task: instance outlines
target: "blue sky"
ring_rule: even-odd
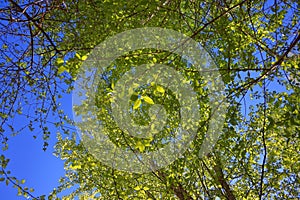
[[[12,137],[9,141],[9,149],[5,153],[6,157],[11,159],[7,168],[7,169],[11,171],[11,174],[19,179],[26,179],[25,185],[29,187],[33,187],[36,191],[32,193],[36,196],[44,194],[48,194],[52,189],[58,185],[58,181],[60,176],[64,175],[63,161],[53,155],[52,156],[53,146],[55,142],[55,138],[52,138],[48,149],[45,153],[42,149],[44,143],[38,139],[33,139],[32,134],[27,134],[23,133],[15,137]],[[6,187],[5,182],[1,182],[0,189],[1,199],[9,200],[20,199],[24,199],[24,197],[17,197],[17,189],[12,187],[11,183]]]
[[[33,139],[33,133],[37,133],[39,131],[29,132],[25,131],[14,137],[10,137],[8,142],[9,146],[8,150],[4,151],[0,150],[0,154],[4,154],[6,157],[11,159],[6,169],[11,171],[11,175],[16,177],[18,179],[26,179],[24,186],[36,189],[32,194],[35,196],[39,196],[45,194],[49,194],[53,189],[59,185],[59,178],[64,175],[64,165],[63,161],[53,155],[54,146],[56,141],[56,134],[57,130],[51,126],[50,131],[52,134],[49,141],[49,145],[47,150],[43,152],[43,142],[40,134],[38,134],[37,139]],[[25,199],[24,197],[17,197],[17,188],[13,188],[11,182],[8,187],[4,182],[0,182],[0,199],[10,200]],[[62,107],[71,119],[72,117],[72,103],[71,94],[65,94],[62,100]],[[16,118],[14,125],[18,128],[22,127],[23,122],[21,118]],[[52,121],[50,117],[48,121]]]

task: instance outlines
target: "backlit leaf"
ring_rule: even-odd
[[[138,109],[140,107],[141,103],[141,99],[137,99],[134,104],[133,109]]]
[[[150,104],[154,104],[154,101],[148,96],[142,96],[142,98],[146,103]]]

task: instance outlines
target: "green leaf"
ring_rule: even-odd
[[[68,69],[63,66],[60,66],[58,69],[58,74],[60,74],[66,71],[67,73],[68,71]]]
[[[76,165],[72,164],[70,167],[70,169],[74,170],[81,169],[81,165]]]
[[[137,191],[141,190],[141,187],[140,186],[137,186],[133,189]]]
[[[165,92],[164,88],[160,86],[156,86],[156,90],[161,93],[165,93]]]
[[[62,58],[58,58],[56,61],[58,65],[60,65],[64,63],[64,60]]]
[[[142,99],[147,103],[153,105],[151,104],[155,104],[153,100],[148,96],[142,96]]]
[[[115,85],[113,81],[111,84],[111,89],[114,89]]]
[[[81,60],[81,56],[77,53],[74,55],[79,59]]]
[[[20,196],[24,193],[22,192],[21,188],[18,187],[18,189],[17,187],[18,191],[17,195]]]
[[[134,104],[133,108],[134,110],[139,108],[141,104],[141,99],[137,99]]]
[[[139,151],[143,152],[145,149],[145,145],[140,141],[138,141],[136,146],[139,150]]]
[[[81,57],[81,61],[82,59],[83,61],[87,59],[88,57],[89,56],[85,55]]]

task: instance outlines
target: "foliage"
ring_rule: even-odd
[[[67,119],[60,107],[58,100],[64,93],[68,92],[68,85],[70,81],[66,84],[67,78],[60,77],[58,68],[59,60],[55,61],[61,53],[56,47],[53,36],[57,34],[59,30],[50,27],[45,23],[51,16],[51,11],[61,9],[60,2],[40,1],[31,2],[29,1],[0,1],[0,44],[1,48],[0,53],[0,95],[1,99],[0,106],[0,135],[2,146],[3,154],[5,154],[10,138],[21,133],[28,133],[30,137],[37,138],[44,141],[42,148],[46,152],[49,136],[56,137],[50,132],[51,126],[60,128],[69,133],[62,125]],[[18,189],[18,194],[30,197],[35,198],[32,194],[33,190],[22,186],[25,182],[14,177],[7,168],[9,160],[1,153],[1,162],[0,180],[12,185]],[[55,120],[48,121],[54,115]]]
[[[38,113],[48,112],[49,108],[64,118],[57,109],[55,102],[56,92],[52,92],[61,81],[71,86],[83,61],[87,59],[89,53],[95,46],[109,37],[126,30],[143,27],[162,27],[176,30],[198,41],[214,57],[226,87],[226,93],[229,106],[221,137],[211,153],[200,159],[198,155],[209,117],[210,107],[206,97],[205,83],[198,74],[189,68],[184,60],[166,52],[149,49],[131,52],[116,60],[103,77],[97,96],[98,118],[106,124],[107,133],[115,144],[121,146],[131,145],[136,151],[151,151],[155,145],[163,145],[160,141],[169,134],[168,129],[158,138],[148,140],[133,138],[125,141],[123,132],[116,126],[111,115],[111,93],[117,81],[130,67],[149,62],[168,64],[189,79],[197,93],[199,102],[204,105],[199,111],[203,124],[199,128],[197,136],[183,156],[167,167],[151,173],[139,174],[118,171],[104,165],[93,157],[77,139],[75,135],[68,138],[59,135],[55,154],[65,161],[66,176],[61,178],[61,185],[48,197],[55,199],[59,192],[74,186],[74,191],[64,199],[82,198],[86,199],[210,199],[218,197],[224,199],[293,199],[300,198],[299,171],[300,167],[299,112],[300,77],[299,70],[299,3],[295,1],[242,1],[238,0],[205,2],[199,1],[117,1],[111,0],[101,1],[89,0],[85,1],[41,1],[43,6],[38,4],[9,1],[1,10],[2,30],[6,30],[1,39],[3,46],[1,53],[1,81],[1,99],[2,137],[9,129],[3,125],[14,117],[18,110],[25,107],[26,99],[21,99],[22,104],[17,106],[17,96],[38,95],[36,102],[45,102],[49,107],[35,107]],[[178,121],[176,113],[176,100],[170,91],[158,85],[153,85],[149,88],[138,88],[131,97],[132,115],[136,122],[141,124],[149,122],[149,109],[153,103],[164,101],[165,108],[171,113],[168,119],[175,127]],[[26,41],[29,46],[20,51],[15,43],[7,43],[7,38],[13,36]],[[25,32],[29,35],[10,34],[11,28],[16,33]],[[47,126],[47,121],[41,121],[42,126]],[[39,91],[49,91],[44,94]]]

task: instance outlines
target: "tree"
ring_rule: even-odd
[[[68,92],[68,78],[59,78],[59,71],[55,63],[58,57],[61,53],[57,48],[53,38],[57,34],[58,30],[50,27],[44,22],[51,19],[50,14],[55,10],[63,9],[61,2],[55,1],[23,1],[0,1],[0,44],[1,48],[0,53],[0,86],[1,84],[0,93],[1,100],[0,107],[0,136],[3,150],[8,149],[8,142],[11,137],[23,133],[29,132],[31,137],[37,138],[44,141],[43,150],[47,149],[50,134],[49,127],[53,125],[57,127],[61,126],[67,118],[60,108],[58,100],[64,92]],[[0,172],[0,180],[7,184],[11,183],[18,188],[18,194],[22,194],[33,197],[30,193],[28,187],[20,187],[25,181],[19,180],[13,176],[10,171],[6,169],[9,159],[5,155],[1,153],[0,162],[2,168]],[[21,127],[13,121],[17,118],[24,122]],[[49,121],[49,117],[53,115],[56,117],[56,121]],[[70,131],[63,128],[66,132]],[[42,134],[39,134],[41,130]]]
[[[162,27],[178,31],[200,43],[208,51],[215,61],[222,79],[225,84],[226,99],[229,104],[222,133],[212,152],[203,157],[198,157],[205,134],[208,129],[208,122],[212,111],[207,96],[210,92],[204,89],[208,84],[189,62],[174,54],[151,48],[132,51],[116,59],[102,75],[95,98],[99,112],[96,118],[103,123],[111,140],[119,147],[130,147],[132,151],[139,152],[152,151],[164,145],[162,141],[171,132],[164,129],[157,138],[147,139],[125,137],[124,131],[117,127],[113,117],[111,104],[113,100],[111,94],[114,90],[114,85],[131,67],[151,62],[168,65],[181,73],[186,79],[190,81],[200,103],[205,105],[198,110],[201,118],[196,137],[182,156],[165,168],[142,174],[119,171],[104,164],[95,158],[82,142],[78,141],[74,132],[72,140],[59,135],[59,140],[56,146],[56,154],[65,161],[66,176],[61,178],[61,184],[49,197],[55,199],[57,194],[68,187],[75,186],[75,190],[66,199],[78,196],[83,199],[95,198],[108,199],[208,199],[216,198],[225,199],[272,199],[277,198],[288,199],[299,198],[299,127],[300,123],[299,112],[299,66],[299,3],[295,1],[216,1],[212,2],[190,1],[128,1],[124,2],[114,1],[95,1],[91,0],[86,2],[52,1],[49,6],[58,5],[60,9],[50,9],[42,24],[51,34],[51,39],[46,42],[52,46],[50,51],[59,52],[52,57],[56,60],[52,69],[58,77],[70,84],[77,79],[81,69],[85,67],[80,65],[91,55],[92,49],[109,37],[127,30],[145,27]],[[141,87],[132,92],[129,103],[132,107],[131,117],[139,124],[147,124],[149,120],[149,109],[154,102],[163,104],[168,114],[168,122],[171,128],[176,127],[180,121],[177,109],[179,105],[173,93],[161,85],[155,83],[149,86]],[[10,1],[11,5],[24,11],[25,6]],[[38,38],[48,38],[41,29]],[[49,79],[42,82],[50,85]],[[21,16],[26,17],[25,11]],[[47,62],[43,67],[49,66]],[[82,110],[91,108],[87,106]]]

